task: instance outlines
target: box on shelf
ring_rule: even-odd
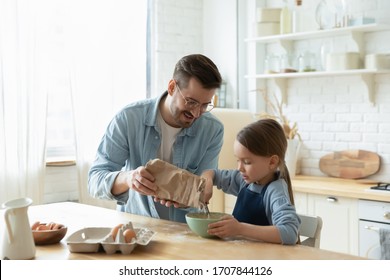
[[[365,57],[365,68],[368,69],[376,69],[381,70],[386,69],[390,69],[390,53],[384,54],[376,53],[374,54],[367,54]]]
[[[276,35],[280,34],[280,25],[279,23],[269,22],[264,22],[260,23],[254,23],[254,29],[253,27],[254,33],[254,37],[259,37]]]
[[[374,18],[360,17],[358,18],[352,18],[348,20],[348,25],[351,26],[358,26],[362,25],[375,23],[375,19]]]
[[[327,55],[326,62],[326,70],[329,71],[339,71],[346,70],[357,69],[361,68],[360,58],[360,54],[357,52],[346,52],[344,53],[331,53]]]
[[[281,9],[279,8],[257,8],[256,20],[260,23],[265,22],[280,22],[280,17]]]

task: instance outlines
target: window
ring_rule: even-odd
[[[50,51],[47,55],[49,60],[48,79],[49,86],[48,99],[47,134],[47,161],[70,159],[74,160],[76,152],[76,145],[75,124],[79,123],[82,114],[75,115],[75,101],[71,94],[89,94],[97,98],[85,98],[83,113],[88,114],[96,114],[96,108],[90,112],[90,106],[100,106],[102,113],[107,115],[103,122],[100,118],[97,124],[90,123],[98,126],[101,134],[110,119],[121,108],[133,101],[147,97],[147,49],[149,37],[147,31],[148,23],[147,11],[151,1],[102,0],[98,1],[73,1],[53,0],[49,9],[52,15],[50,25],[48,42]]]

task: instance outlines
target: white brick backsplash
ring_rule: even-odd
[[[309,140],[305,141],[304,142],[304,149],[305,147],[311,156],[315,151],[322,151],[323,145],[321,141]]]
[[[154,40],[152,48],[155,54],[152,64],[153,65],[152,74],[153,88],[152,95],[159,95],[166,90],[168,82],[172,76],[174,66],[181,57],[193,53],[202,53],[203,47],[202,30],[203,8],[203,0],[188,0],[184,1],[172,0],[160,0],[155,2],[154,33]]]
[[[367,143],[389,143],[390,141],[390,134],[388,133],[379,133],[373,134],[369,133],[365,133],[364,135],[363,133],[363,141]]]
[[[354,103],[354,104],[363,102],[368,101],[365,95],[361,92],[357,92],[355,93],[348,93],[338,94],[336,97],[336,102],[339,104],[349,104]]]
[[[390,167],[390,74],[377,74],[373,76],[375,93],[373,97],[375,105],[370,104],[367,89],[360,75],[348,75],[287,79],[287,104],[284,111],[289,120],[297,122],[299,130],[303,143],[300,154],[301,158],[301,174],[324,176],[319,170],[318,165],[320,157],[330,152],[351,149],[361,149],[379,153],[382,159],[381,171],[370,177],[375,180],[389,181]],[[322,65],[321,46],[333,52],[350,51],[357,51],[357,46],[349,35],[319,38],[309,40],[302,40],[294,43],[293,52],[297,54],[309,51],[317,55],[318,65]],[[349,0],[351,14],[355,16],[371,16],[376,18],[377,22],[390,24],[390,0]],[[364,39],[362,57],[367,53],[390,53],[390,30],[368,33],[363,34]],[[276,0],[266,1],[267,6],[280,6],[282,1]],[[283,51],[273,44],[266,47],[268,50]],[[319,1],[312,1],[310,5],[314,10]]]
[[[309,122],[310,120],[310,114],[306,114],[300,111],[296,113],[288,113],[290,117],[291,116],[290,120],[295,122],[300,123]],[[298,106],[295,107],[298,108]]]
[[[309,135],[311,135],[310,139],[314,141],[333,141],[334,139],[334,133],[324,132],[320,132],[316,133],[312,133]]]
[[[350,149],[349,147],[349,143],[345,142],[342,142],[338,141],[340,142],[324,142],[323,145],[323,150],[327,152],[328,153],[336,151],[338,151]]]
[[[324,131],[329,132],[343,132],[348,131],[349,125],[350,124],[343,122],[345,123],[335,122],[333,123],[328,123],[323,126]]]
[[[388,142],[383,142],[378,145],[378,150],[379,154],[386,155],[387,155],[387,162],[390,162],[390,143]]]
[[[365,144],[359,143],[349,143],[349,145],[348,149],[355,150],[362,150],[373,151],[373,152],[377,151],[378,147],[379,146],[375,143],[363,143]]]
[[[358,123],[351,123],[350,126],[350,130],[351,132],[370,133],[374,133],[378,132],[378,124],[374,123],[368,123],[370,124],[360,122]]]
[[[334,122],[336,119],[336,115],[334,114],[327,114],[320,112],[318,113],[313,113],[309,116],[311,116],[311,121],[316,123],[320,122]]]
[[[342,82],[339,83],[341,84],[336,84],[336,82],[329,84],[323,86],[323,94],[328,95],[333,95],[337,98],[338,96],[343,95],[349,90],[349,87],[342,84]]]
[[[335,140],[338,141],[351,142],[355,142],[362,141],[362,134],[360,133],[353,133],[345,132],[343,133],[339,133],[335,134]]]
[[[373,53],[385,53],[390,51],[390,44],[389,40],[385,40],[385,38],[389,38],[390,34],[390,31],[380,31],[382,32],[368,33],[365,35],[366,43],[365,45],[366,49],[366,54]],[[377,44],[379,40],[380,44]]]
[[[390,113],[373,114],[371,113],[369,114],[365,114],[365,120],[368,122],[387,123],[389,123],[390,117]]]
[[[361,122],[363,118],[364,117],[360,114],[354,114],[350,113],[352,114],[338,114],[337,117],[337,122],[350,122],[348,123]]]
[[[390,10],[390,1],[388,0],[378,0],[378,10]]]
[[[322,132],[323,130],[323,125],[320,123],[300,123],[299,126],[300,130],[307,132]]]
[[[336,95],[322,94],[316,94],[314,93],[310,95],[312,103],[327,104],[334,104],[336,101]],[[320,110],[323,111],[323,110],[324,109]]]
[[[373,106],[367,102],[362,102],[364,103],[357,104],[353,104],[353,106],[351,106],[351,113],[360,113],[365,114],[372,113],[377,114],[379,111],[379,107],[377,106]]]
[[[350,113],[351,111],[351,106],[347,104],[340,104],[334,103],[336,104],[325,104],[324,107],[324,112],[327,113]]]
[[[379,127],[380,133],[385,133],[390,134],[390,123],[388,122],[384,124],[380,124]],[[390,140],[389,143],[390,145]]]

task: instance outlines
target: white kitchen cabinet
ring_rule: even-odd
[[[288,79],[334,76],[347,75],[359,75],[365,87],[369,102],[375,104],[375,75],[378,74],[390,73],[390,70],[364,69],[359,69],[339,71],[325,71],[303,72],[264,74],[264,58],[267,54],[264,48],[260,48],[259,45],[264,46],[277,43],[281,46],[285,53],[289,54],[293,52],[294,42],[304,40],[309,40],[321,38],[327,38],[332,39],[333,37],[345,35],[350,36],[352,40],[357,46],[357,50],[360,54],[361,61],[364,61],[365,51],[365,44],[364,37],[366,33],[390,30],[390,25],[382,24],[373,23],[363,25],[312,31],[277,35],[249,38],[244,41],[250,44],[255,43],[256,47],[248,48],[250,58],[256,57],[256,64],[250,69],[248,75],[244,76],[248,79],[253,79],[267,81],[272,81],[275,87],[280,91],[283,103],[287,103],[287,83]]]
[[[358,204],[357,199],[352,199],[350,198],[327,196],[294,191],[294,195],[295,205],[297,213],[316,216],[320,216],[323,220],[323,226],[321,236],[320,248],[322,249],[356,255],[358,255]]]
[[[294,191],[294,200],[297,213],[302,214],[320,216],[323,221],[323,226],[321,236],[320,248],[322,249],[355,255],[358,255],[358,226],[358,200],[353,198],[338,197],[314,194]],[[225,213],[232,213],[236,199],[236,197],[229,195],[225,195]]]
[[[307,215],[308,213],[308,195],[307,193],[299,192],[294,192],[294,200],[297,213]]]
[[[320,248],[322,249],[344,253],[358,255],[358,200],[350,198],[312,194],[308,194],[308,214],[320,216],[323,220],[323,226],[321,236],[321,241]]]

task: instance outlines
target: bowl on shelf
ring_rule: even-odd
[[[223,216],[227,215],[228,214],[216,212],[204,213],[191,212],[186,214],[186,221],[190,229],[196,234],[202,237],[207,238],[212,238],[216,236],[212,235],[211,235],[207,233],[208,227],[209,224],[220,220]]]
[[[66,226],[62,226],[58,228],[54,229],[39,229],[39,225],[37,230],[37,228],[32,230],[32,232],[35,245],[45,245],[54,244],[60,242],[65,236],[67,232],[67,228]],[[47,224],[40,224],[41,226],[45,226]]]

